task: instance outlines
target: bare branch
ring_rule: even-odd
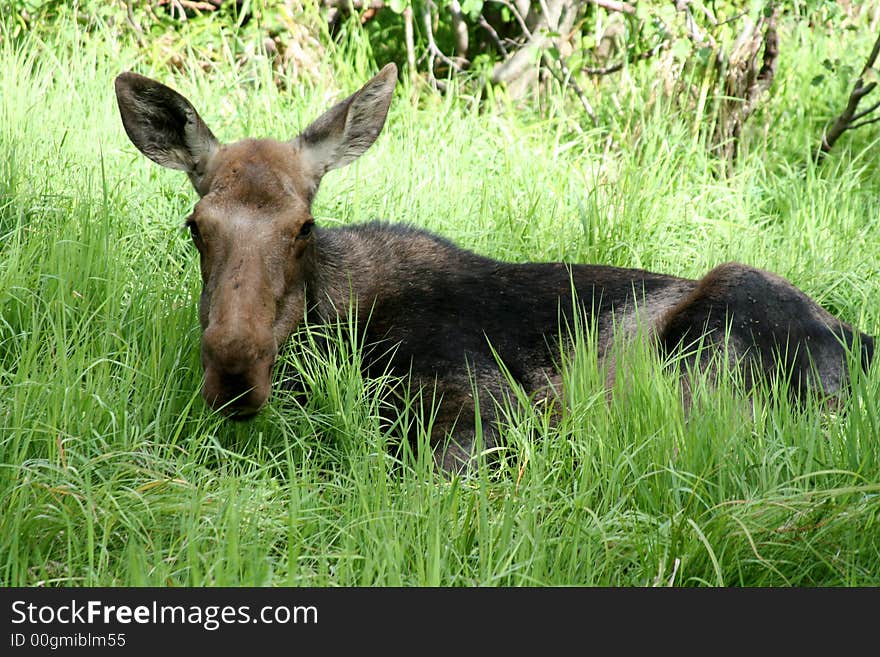
[[[554,70],[553,62],[546,52],[542,52],[542,59],[545,65],[559,82],[563,87],[568,86],[574,91],[581,103],[586,113],[594,125],[598,125],[598,120],[595,111],[582,90],[573,77],[561,52],[557,52],[556,62],[562,74],[562,79]],[[540,4],[545,16],[549,18],[552,14],[545,0],[540,0]],[[562,18],[561,12],[564,7],[560,7],[555,19],[556,25],[552,27],[558,28]]]
[[[771,85],[774,78],[778,63],[779,49],[779,41],[776,26],[777,14],[775,10],[768,19],[764,37],[764,48],[762,66],[758,72],[753,83],[749,87],[742,112],[742,118],[743,122],[752,114],[758,102]]]
[[[873,46],[870,54],[862,71],[862,78],[868,70],[873,67],[877,59],[880,54],[880,37],[878,37]]]
[[[628,14],[634,14],[636,10],[634,5],[624,2],[616,0],[591,0],[592,3],[611,12],[616,12]]]
[[[877,119],[873,119],[857,122],[880,107],[880,102],[861,112],[857,112],[858,106],[861,100],[876,88],[877,82],[864,83],[864,77],[873,66],[880,54],[880,35],[875,42],[859,77],[854,85],[844,110],[835,120],[829,129],[823,134],[819,149],[815,152],[814,160],[818,163],[822,162],[836,142],[846,131],[874,123]]]
[[[172,17],[176,11],[180,20],[183,21],[187,20],[186,11],[189,10],[198,13],[205,11],[211,12],[216,11],[219,7],[221,3],[214,1],[182,0],[160,0],[159,5],[169,5]]]
[[[324,7],[346,10],[352,8],[356,10],[371,9],[377,10],[385,7],[385,0],[323,0]]]
[[[851,125],[849,129],[854,129],[880,121],[880,117],[875,117],[875,118],[864,121]]]
[[[126,17],[127,21],[133,28],[136,40],[139,46],[144,46],[143,33],[143,29],[136,19],[134,15],[132,4],[133,0],[125,0],[126,8]]]
[[[546,0],[540,0],[542,11],[540,20],[533,30],[529,29],[526,21],[518,9],[508,0],[492,0],[507,8],[515,18],[527,40],[526,44],[503,61],[495,65],[492,76],[492,83],[508,83],[519,78],[533,63],[533,54],[537,51],[544,66],[562,86],[571,88],[578,98],[591,121],[596,125],[598,121],[595,111],[571,73],[561,52],[554,59],[549,56],[547,48],[555,42],[548,36],[548,32],[562,32],[563,18],[570,20],[575,17],[566,13],[573,11],[571,4],[562,0],[557,0],[552,6],[548,6]],[[570,25],[566,25],[564,29],[570,29]]]
[[[361,22],[364,23],[377,12],[386,6],[385,0],[321,0],[321,4],[328,9],[327,18],[328,25],[334,25],[338,21],[341,12],[360,11],[366,10],[365,14]]]
[[[510,2],[507,0],[491,0],[491,1],[504,6],[509,10],[519,25],[524,35],[531,38],[532,34],[523,17],[519,10]]]
[[[551,73],[563,87],[568,85],[574,91],[581,103],[586,113],[594,125],[598,125],[598,119],[594,109],[586,97],[584,93],[572,76],[563,58],[559,56],[557,61],[563,77],[560,77],[555,71],[551,61],[548,55],[544,54],[541,56],[546,66]]]
[[[409,70],[410,81],[414,83],[417,77],[414,38],[413,13],[412,6],[408,5],[403,11],[405,44],[407,53],[407,62]]]
[[[854,122],[859,120],[872,113],[880,107],[880,102],[878,102],[866,109],[854,115],[851,120]]]
[[[867,85],[853,91],[853,93],[856,97],[859,100],[871,92],[877,86],[877,82],[872,82]]]
[[[456,53],[458,57],[466,60],[469,44],[468,27],[462,12],[461,6],[459,0],[451,0],[448,6],[452,19],[452,26],[455,37],[456,49]]]
[[[446,86],[436,79],[434,70],[435,60],[439,58],[451,68],[457,72],[462,71],[461,66],[443,53],[436,44],[433,32],[433,12],[435,8],[433,0],[426,0],[423,6],[422,13],[422,18],[428,43],[428,70],[429,80],[434,87],[442,90]]]
[[[659,43],[648,51],[641,52],[631,58],[610,66],[596,68],[588,67],[584,67],[580,70],[586,74],[594,76],[602,76],[617,72],[623,69],[625,65],[649,59],[668,47],[671,42],[667,39]]]
[[[491,0],[496,3],[505,6],[511,13],[519,25],[528,42],[503,61],[495,64],[491,79],[494,84],[501,83],[507,83],[519,77],[528,66],[532,65],[532,53],[536,48],[544,48],[548,39],[542,34],[533,34],[527,25],[523,17],[515,6],[507,0]]]
[[[481,13],[478,19],[478,24],[489,33],[490,37],[502,56],[506,58],[508,56],[508,52],[496,30],[487,21],[482,13]]]
[[[779,57],[779,45],[777,29],[778,6],[774,6],[769,15],[761,15],[756,22],[746,17],[743,26],[722,66],[718,66],[723,87],[723,95],[718,99],[717,117],[711,137],[711,149],[727,164],[727,172],[731,173],[738,154],[740,138],[744,124],[753,113],[774,79]],[[764,54],[759,61],[762,50]]]

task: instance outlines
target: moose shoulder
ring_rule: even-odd
[[[431,436],[439,464],[453,470],[469,460],[475,440],[476,408],[480,411],[484,448],[497,440],[493,402],[506,394],[509,379],[497,366],[500,359],[511,377],[529,393],[539,397],[558,383],[559,337],[577,316],[593,325],[602,357],[617,332],[635,333],[641,325],[661,352],[672,353],[702,343],[702,359],[720,350],[745,371],[747,381],[785,371],[798,397],[811,388],[833,396],[847,384],[847,350],[858,349],[865,367],[873,356],[873,339],[838,320],[781,277],[744,265],[728,262],[697,280],[616,267],[554,263],[510,264],[479,256],[427,232],[378,222],[326,230],[315,227],[310,206],[324,173],[353,161],[373,144],[385,121],[396,80],[396,67],[391,63],[361,89],[323,114],[293,140],[247,139],[222,146],[187,99],[162,84],[128,71],[118,76],[115,85],[124,128],[135,146],[156,163],[186,172],[200,197],[187,222],[200,257],[203,286],[198,309],[202,331],[203,397],[211,407],[240,418],[255,414],[267,401],[278,349],[309,313],[310,321],[335,322],[357,304],[367,348],[363,361],[368,374],[387,371],[408,379],[413,389],[429,389],[438,403]]]

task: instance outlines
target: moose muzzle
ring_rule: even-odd
[[[220,325],[214,325],[205,330],[202,341],[202,361],[205,377],[202,394],[209,406],[234,418],[244,419],[257,413],[266,402],[270,393],[272,371],[277,349],[271,330],[262,330],[251,327],[234,329]]]

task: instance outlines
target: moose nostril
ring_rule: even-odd
[[[233,391],[223,391],[219,394],[213,394],[207,389],[203,391],[203,396],[211,408],[233,419],[245,419],[255,416],[265,403],[266,397],[253,390],[245,390],[237,394]]]
[[[241,374],[224,371],[220,368],[208,365],[205,369],[205,379],[202,391],[202,395],[207,404],[213,409],[222,413],[233,419],[245,419],[254,415],[265,405],[269,395],[269,368],[261,368],[254,372]]]
[[[227,416],[230,419],[234,421],[246,421],[254,418],[258,413],[260,409],[258,408],[244,408],[228,407],[222,410]]]

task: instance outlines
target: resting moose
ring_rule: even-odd
[[[742,264],[723,264],[696,281],[634,269],[554,263],[514,264],[495,261],[457,247],[445,239],[417,229],[374,223],[324,230],[314,225],[310,207],[324,173],[352,162],[373,144],[385,121],[396,80],[396,67],[391,63],[353,95],[331,108],[292,140],[247,139],[222,146],[187,99],[162,84],[129,71],[116,77],[115,87],[124,128],[135,147],[160,165],[186,171],[200,198],[187,222],[200,257],[203,285],[199,305],[204,375],[203,397],[211,407],[242,418],[254,414],[267,402],[278,349],[305,318],[333,323],[356,303],[367,350],[362,361],[367,375],[389,371],[439,399],[431,437],[438,463],[450,470],[469,460],[476,436],[474,389],[478,394],[484,448],[496,441],[493,400],[504,396],[507,383],[498,366],[498,358],[527,393],[541,395],[558,382],[560,323],[580,313],[597,334],[600,357],[610,345],[614,331],[633,333],[640,322],[662,352],[671,353],[703,340],[705,354],[722,349],[752,378],[782,370],[790,376],[796,396],[811,388],[832,396],[847,384],[846,351],[856,349],[865,365],[873,356],[873,339],[838,320],[782,278]]]

